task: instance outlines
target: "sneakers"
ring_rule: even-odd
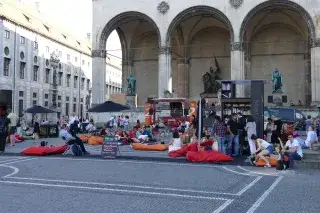
[[[267,164],[263,167],[267,168],[271,168],[271,165],[269,164]]]

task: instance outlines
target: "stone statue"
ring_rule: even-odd
[[[273,70],[272,77],[273,93],[282,93],[283,81],[283,77],[279,70],[276,68],[274,72]]]
[[[127,95],[136,95],[136,78],[131,74],[127,79],[128,84]]]
[[[219,65],[215,56],[214,55],[216,68],[214,71],[213,67],[210,67],[210,71],[205,73],[202,77],[203,82],[204,86],[204,93],[216,93],[218,92],[220,88],[220,83],[216,81],[219,80],[220,80],[219,73],[220,75],[220,69]]]

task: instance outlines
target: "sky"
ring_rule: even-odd
[[[92,0],[23,0],[30,4],[35,4],[35,2],[40,2],[40,11],[52,20],[54,20],[58,26],[62,26],[63,28],[70,29],[71,34],[76,36],[80,38],[86,38],[87,33],[92,33]],[[109,37],[107,43],[107,50],[120,50],[121,46],[119,38],[116,32],[113,32]],[[121,51],[108,51],[112,54],[121,57]]]

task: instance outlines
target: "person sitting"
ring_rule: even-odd
[[[167,145],[169,145],[168,150],[168,152],[174,151],[178,150],[182,148],[182,142],[180,138],[179,132],[177,131],[176,130],[173,134],[173,140]]]
[[[269,160],[265,157],[273,153],[274,149],[272,145],[266,141],[257,137],[257,136],[253,134],[251,137],[251,141],[252,139],[256,144],[257,148],[254,154],[256,155],[256,161],[261,158],[266,163],[265,166],[266,168],[270,168],[271,166]]]
[[[95,132],[97,128],[96,128],[92,122],[88,122],[90,123],[86,126],[86,131],[90,133]]]
[[[137,139],[136,135],[133,131],[129,131],[128,133],[129,143],[140,143],[140,141],[141,140]]]
[[[307,137],[305,141],[305,146],[309,148],[311,151],[312,149],[312,145],[313,143],[317,143],[318,142],[318,138],[316,132],[315,132],[313,127],[311,126],[308,127]]]
[[[66,140],[66,144],[70,145],[75,144],[79,145],[83,154],[89,154],[91,153],[87,152],[82,141],[77,137],[75,137],[70,134],[68,130],[67,124],[63,124],[62,127],[62,129],[60,131],[60,136]]]
[[[297,135],[293,134],[291,134],[288,136],[288,140],[285,145],[284,147],[282,141],[279,137],[281,148],[282,148],[281,152],[289,157],[289,169],[293,169],[294,167],[294,160],[302,160],[303,154],[302,149],[299,143],[296,139]]]
[[[141,128],[141,124],[139,118],[136,122],[136,126],[135,124],[134,129],[138,129],[137,130]]]
[[[149,138],[149,134],[150,134],[146,129],[144,126],[143,128],[142,128],[137,131],[136,132],[136,137],[139,141],[140,139],[140,142],[144,142],[148,140]]]

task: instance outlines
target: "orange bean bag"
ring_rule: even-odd
[[[79,138],[83,141],[89,141],[87,140],[91,137],[88,135],[80,135]]]
[[[136,143],[132,143],[131,145],[133,149],[137,150],[148,151],[166,151],[168,149],[168,145],[162,144],[155,144],[151,145]]]
[[[64,146],[47,147],[30,147],[24,150],[23,150],[21,154],[25,155],[34,156],[41,156],[52,155],[61,154],[65,152],[68,147],[67,145],[62,145]]]
[[[270,163],[271,166],[274,167],[276,166],[278,160],[278,156],[274,155],[271,155],[268,159]],[[265,166],[266,162],[261,159],[260,159],[256,162],[256,166],[261,167]]]
[[[221,152],[213,151],[215,150],[205,151],[205,150],[197,152],[189,151],[186,156],[186,158],[188,161],[195,162],[229,162],[233,160],[233,158]]]
[[[103,138],[101,137],[96,136],[92,136],[90,137],[89,137],[88,141],[88,145],[102,145],[103,143]]]

